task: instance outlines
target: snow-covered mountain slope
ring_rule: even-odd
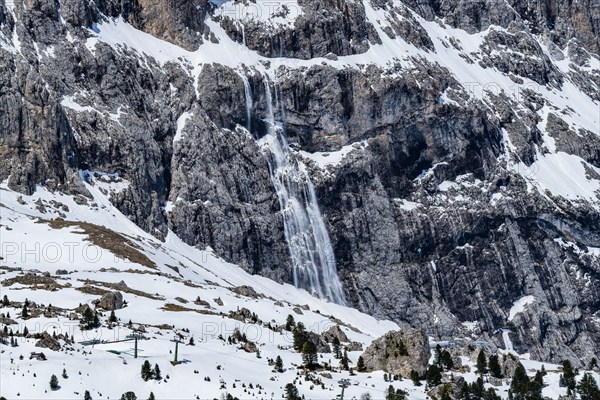
[[[296,304],[300,291],[256,276],[292,283],[300,266],[313,256],[312,240],[291,244],[302,235],[327,237],[328,271],[337,270],[346,303],[360,311],[401,325],[422,328],[437,341],[469,336],[503,347],[501,329],[511,329],[514,350],[554,364],[568,358],[581,368],[600,355],[600,120],[598,26],[591,2],[557,2],[552,8],[520,0],[482,2],[302,0],[272,9],[271,3],[148,1],[0,1],[0,178],[4,183],[1,220],[23,221],[3,232],[2,241],[23,243],[21,237],[58,233],[79,244],[84,231],[91,243],[119,242],[113,249],[151,269],[203,286],[203,280],[237,287],[250,278],[257,292]],[[284,193],[273,178],[273,149],[262,145],[275,128],[288,139],[286,166],[302,171],[303,186],[286,192],[309,217],[291,220],[311,223],[291,236]],[[110,252],[103,252],[96,263],[82,258],[83,245],[74,247],[79,259],[58,261],[51,267],[82,270],[106,268],[105,263],[126,271],[129,263],[115,263]],[[32,204],[38,197],[61,202],[67,207]],[[29,257],[19,267],[45,269]],[[326,303],[330,316],[347,309]],[[300,248],[301,262],[289,249]],[[26,215],[45,219],[34,224]],[[363,330],[371,339],[380,333]]]
[[[171,232],[163,244],[136,226],[110,204],[109,199],[101,193],[102,183],[87,187],[94,198],[89,204],[78,204],[69,196],[55,195],[40,187],[32,196],[23,196],[2,186],[0,196],[2,211],[2,295],[9,298],[11,306],[2,308],[2,314],[9,313],[17,323],[5,325],[15,332],[22,332],[26,326],[30,335],[45,332],[67,335],[76,343],[63,345],[63,352],[33,347],[37,339],[18,338],[18,347],[2,346],[1,394],[8,398],[79,398],[88,389],[94,398],[117,398],[129,389],[146,396],[151,390],[159,398],[215,398],[226,392],[244,398],[279,398],[286,384],[293,381],[302,363],[300,353],[293,351],[291,333],[275,328],[285,325],[289,314],[318,335],[339,324],[351,341],[367,345],[375,338],[398,327],[394,322],[377,320],[356,310],[317,299],[305,291],[258,276],[251,276],[238,267],[216,257],[210,249],[200,251],[183,243]],[[112,289],[122,292],[127,306],[115,312],[120,322],[113,327],[107,322],[108,312],[102,317],[102,328],[81,331],[78,321],[68,317],[80,304],[90,304]],[[140,377],[140,366],[145,359],[159,364],[168,382],[143,382]],[[221,339],[232,336],[237,329],[257,345],[261,358]],[[337,390],[337,382],[347,371],[325,379],[325,389],[301,390],[309,397],[328,397],[331,390]],[[374,388],[363,375],[360,387],[349,389],[350,393],[372,392],[375,396],[387,387],[381,379]],[[132,356],[133,341],[122,341],[140,327],[144,327],[145,340],[139,340],[140,357],[135,361]],[[60,379],[61,390],[50,392],[48,385],[51,374],[60,375],[65,367],[70,379]],[[178,355],[184,363],[175,367],[171,365],[175,343],[171,341],[179,333],[183,342]],[[287,372],[275,374],[268,360],[280,355]],[[20,319],[21,306],[28,299],[32,318]],[[43,351],[48,361],[30,360],[29,353]],[[95,339],[106,343],[84,346],[79,343]],[[350,357],[355,360],[362,351],[350,351]],[[130,351],[124,354],[113,354],[109,350]],[[255,387],[244,392],[244,383]],[[188,345],[190,338],[194,338],[195,346]],[[332,358],[331,352],[321,356]]]
[[[10,304],[1,308],[3,325],[15,333],[16,346],[2,345],[0,352],[0,394],[8,399],[81,398],[87,390],[93,398],[117,399],[130,390],[142,399],[152,393],[159,399],[212,399],[228,394],[241,398],[283,398],[287,383],[295,383],[301,395],[311,399],[329,399],[340,393],[339,380],[350,379],[344,395],[356,399],[368,392],[375,399],[384,398],[390,385],[405,391],[409,399],[425,399],[431,387],[414,385],[409,379],[391,382],[384,380],[384,371],[350,373],[340,369],[331,351],[319,350],[319,362],[332,365],[333,369],[311,373],[311,380],[305,380],[301,354],[293,349],[293,335],[284,329],[289,315],[318,335],[339,326],[348,339],[350,366],[354,368],[361,353],[375,338],[400,327],[391,321],[379,320],[353,309],[315,298],[305,291],[255,275],[251,275],[215,256],[211,249],[199,250],[184,243],[171,232],[163,243],[132,223],[111,204],[107,193],[123,186],[123,182],[104,183],[102,174],[87,178],[86,187],[93,197],[87,204],[79,203],[69,196],[53,194],[41,187],[29,196],[10,191],[4,183],[0,189],[2,253],[1,296],[7,296]],[[92,305],[106,293],[116,290],[123,294],[124,307],[115,311],[116,321],[109,321],[110,312],[100,310],[100,327],[83,330],[80,320],[82,305]],[[548,373],[543,394],[555,399],[567,391],[559,385],[560,366],[530,360],[527,353],[519,359],[532,376],[543,365]],[[462,356],[462,368],[453,372],[454,378],[474,382],[478,379],[473,358]],[[159,365],[163,379],[143,381],[140,372],[144,361]],[[36,347],[40,340],[35,335],[43,332],[56,335],[59,348]],[[510,380],[504,380],[498,385],[486,384],[486,388],[495,388],[501,397],[506,398]],[[518,314],[532,299],[522,299],[511,311],[511,316]],[[276,372],[271,361],[279,357],[283,360],[284,372]],[[58,376],[59,388],[51,391],[49,384],[51,375]],[[140,335],[137,359],[131,335]],[[229,339],[238,337],[236,331],[255,346]],[[177,350],[178,365],[174,365],[175,339],[181,340]],[[504,333],[505,347],[512,348],[509,336]],[[499,349],[499,354],[516,355],[515,351]],[[22,315],[24,302],[28,304],[28,318]],[[30,355],[44,353],[45,361]],[[453,343],[441,342],[444,347],[452,348]]]

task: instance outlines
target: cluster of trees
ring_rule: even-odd
[[[571,397],[576,390],[582,400],[600,400],[600,389],[598,388],[598,384],[592,375],[586,372],[578,384],[576,382],[576,376],[578,375],[579,371],[573,367],[569,360],[564,360],[562,364],[562,373],[559,380],[559,386],[567,388],[567,394]],[[597,366],[594,358],[590,364],[591,368]]]
[[[333,349],[333,353],[335,358],[340,360],[340,365],[343,370],[349,370],[349,359],[346,348],[342,352],[342,347],[340,341],[337,337],[334,337],[331,342]],[[362,365],[359,369],[359,371],[365,371],[364,364],[364,360],[362,358],[358,361],[362,361]]]
[[[467,383],[464,384],[461,390],[460,397],[461,400],[501,400],[501,397],[497,395],[495,389],[491,388],[485,390],[483,378],[480,376],[477,381],[469,384]],[[446,391],[442,396],[442,400],[448,400],[450,399],[449,395]]]
[[[81,323],[81,328],[84,330],[88,330],[96,328],[100,325],[99,316],[98,318],[98,313],[93,311],[90,307],[86,307],[85,311],[84,311],[82,320],[80,321]]]
[[[407,393],[404,391],[400,389],[396,389],[391,385],[389,385],[386,395],[385,400],[405,400],[407,397]]]
[[[123,400],[137,400],[137,396],[133,391],[129,391],[124,393],[123,393],[120,399]],[[155,396],[152,391],[147,399],[150,400],[156,400],[155,397]]]
[[[153,369],[152,369],[150,364],[148,360],[147,359],[142,365],[141,370],[141,376],[144,381],[147,381],[151,379],[160,380],[162,379],[161,372],[159,367],[157,363]]]
[[[502,367],[501,369],[499,357],[497,354],[490,355],[489,359],[487,358],[485,353],[483,349],[479,352],[477,359],[476,366],[477,372],[482,375],[488,373],[492,376],[496,378],[503,378]]]
[[[516,367],[512,379],[511,385],[509,391],[509,399],[520,400],[542,400],[542,390],[544,386],[543,377],[546,373],[543,371],[538,371],[533,379],[528,376],[523,365],[519,362]]]
[[[444,370],[451,370],[454,366],[451,354],[445,349],[443,351],[441,347],[438,343],[435,348],[434,357],[434,363],[439,369]]]

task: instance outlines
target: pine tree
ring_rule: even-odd
[[[295,321],[293,316],[292,315],[288,315],[286,319],[286,323],[285,328],[287,331],[292,331],[292,330],[295,326]]]
[[[307,340],[303,345],[302,350],[302,358],[305,366],[310,368],[318,362],[317,354],[317,350],[315,344],[311,340]]]
[[[27,303],[28,305],[27,300],[23,306],[21,314],[22,319],[23,318],[28,318],[29,316],[28,308]]]
[[[366,370],[363,357],[361,356],[360,355],[357,361],[357,370],[360,372],[362,372]]]
[[[529,378],[523,365],[519,362],[516,367],[513,375],[511,384],[509,392],[512,396],[514,400],[526,400],[529,389],[530,383]]]
[[[447,370],[451,370],[454,366],[452,357],[450,353],[446,350],[445,349],[442,353],[442,363],[443,367]]]
[[[117,322],[117,318],[115,314],[114,310],[111,310],[111,311],[108,321],[111,323],[115,323]]]
[[[400,339],[398,346],[399,355],[402,356],[408,356],[409,354],[407,349],[403,341]]]
[[[480,374],[485,374],[487,365],[486,358],[485,354],[482,348],[479,353],[477,359],[476,365],[477,371]]]
[[[137,400],[137,397],[134,392],[130,391],[127,392],[122,394],[121,399],[122,400]]]
[[[67,374],[66,369],[63,369],[62,376],[63,379],[68,379],[68,375]]]
[[[391,385],[389,385],[386,396],[385,400],[395,400],[395,390],[393,386]]]
[[[278,355],[276,358],[274,368],[275,366],[275,371],[279,372],[279,373],[283,372],[283,362],[280,356]]]
[[[441,344],[437,344],[435,348],[434,355],[434,362],[432,362],[440,368],[442,368],[442,349],[440,345]]]
[[[347,357],[347,355],[343,355],[340,361],[340,364],[342,369],[348,371],[349,369],[349,360]]]
[[[528,392],[527,396],[528,400],[543,400],[542,392],[543,386],[544,388],[543,376],[541,371],[537,371],[534,379],[529,382]]]
[[[429,366],[429,367],[426,374],[426,381],[428,385],[433,386],[437,386],[441,381],[442,377],[441,372],[441,370],[437,365],[433,364]]]
[[[303,323],[301,322],[300,322],[294,327],[293,332],[293,346],[296,351],[301,351],[303,347],[305,342],[308,340],[306,331]]]
[[[484,392],[483,397],[484,400],[501,400],[502,398],[498,395],[497,394],[495,389],[493,388],[488,388],[488,390]]]
[[[8,307],[10,304],[10,302],[6,294],[3,296],[3,300],[2,303],[4,307]]]
[[[29,333],[28,328],[25,326],[23,329],[23,337],[27,337]]]
[[[489,357],[488,364],[489,370],[491,375],[496,378],[502,378],[502,372],[498,356],[496,355],[492,355]]]
[[[598,387],[598,384],[594,378],[590,373],[585,373],[577,386],[577,392],[580,396],[582,400],[596,400],[600,399],[600,391]]]
[[[473,383],[469,386],[471,386],[470,391],[475,399],[479,399],[483,397],[484,389],[484,384],[483,379],[480,375],[475,383]]]
[[[563,367],[563,374],[560,375],[559,386],[563,387],[567,387],[571,391],[575,390],[576,384],[576,379],[575,381],[576,374],[572,367],[572,363],[568,360],[564,360],[562,365]]]
[[[342,356],[340,348],[340,342],[338,338],[336,337],[334,337],[332,341],[333,350],[334,356],[336,359],[340,359]]]
[[[155,366],[152,374],[154,379],[157,380],[161,380],[162,378],[160,369],[158,365],[159,364],[155,364]]]
[[[589,369],[592,370],[593,370],[598,367],[598,362],[596,358],[592,358],[589,365]]]
[[[410,374],[410,378],[415,386],[421,386],[420,377],[417,371],[413,370],[412,370]]]
[[[84,394],[84,400],[92,400],[92,398],[90,393],[87,389]]]
[[[195,346],[194,338],[192,337],[190,337],[188,345],[189,344],[191,346]]]
[[[54,391],[59,389],[59,384],[58,379],[54,373],[51,377],[50,382],[50,389]]]
[[[301,400],[298,390],[293,383],[288,383],[285,387],[285,400]]]
[[[151,379],[152,377],[151,365],[150,364],[148,360],[145,360],[141,368],[141,376],[144,381],[147,381]]]
[[[152,391],[149,396],[148,400],[155,400],[155,396]]]

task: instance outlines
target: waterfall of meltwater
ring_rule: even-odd
[[[338,304],[346,304],[342,286],[337,273],[332,245],[320,212],[314,188],[304,164],[291,158],[288,144],[284,134],[284,129],[276,124],[271,89],[268,80],[265,80],[268,132],[260,141],[270,152],[271,158],[269,164],[271,178],[277,194],[283,216],[285,234],[293,266],[294,283],[298,287],[306,289],[321,298],[326,298]],[[246,93],[250,94],[250,89],[246,87]],[[248,84],[246,78],[243,83]]]

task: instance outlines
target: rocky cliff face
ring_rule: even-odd
[[[136,224],[161,239],[171,230],[189,244],[214,249],[216,253],[250,271],[279,280],[293,280],[280,206],[269,173],[269,158],[260,145],[270,107],[293,144],[292,158],[309,168],[349,304],[362,310],[419,328],[438,338],[473,335],[506,347],[497,329],[508,328],[515,349],[555,362],[567,357],[581,363],[600,356],[600,207],[599,10],[590,2],[502,2],[360,1],[294,2],[272,9],[259,3],[171,1],[69,1],[59,4],[47,0],[0,2],[0,178],[13,190],[33,194],[37,185],[85,198],[82,182],[93,170],[121,183],[111,188],[111,201]],[[535,299],[522,308],[517,301],[526,297]],[[269,101],[265,84],[274,95]]]

